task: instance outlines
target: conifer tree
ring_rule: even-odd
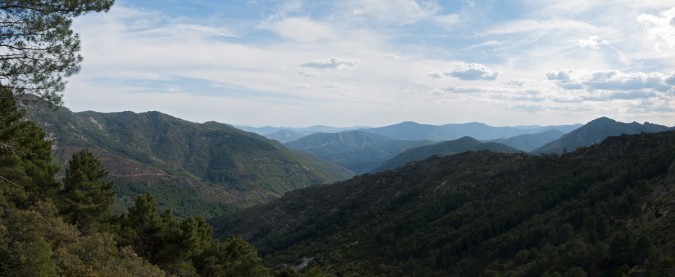
[[[79,71],[79,64],[83,58],[79,55],[80,45],[79,36],[71,30],[72,18],[86,13],[107,11],[115,0],[2,0],[0,4],[0,85],[12,91],[16,96],[27,93],[37,95],[53,104],[60,104],[60,93],[64,88],[66,82],[65,78]]]
[[[10,90],[0,87],[0,188],[5,199],[14,205],[21,205],[28,199],[36,200],[43,199],[53,193],[59,187],[54,178],[55,174],[58,170],[58,166],[52,163],[51,154],[51,143],[45,139],[45,133],[34,123],[23,119],[25,111],[19,108]]]
[[[107,171],[101,167],[99,160],[86,149],[74,154],[73,155],[66,170],[66,175],[63,181],[63,190],[60,191],[58,199],[60,211],[66,221],[78,227],[81,231],[90,232],[94,230],[97,226],[109,216],[109,211],[114,201],[113,183],[102,179],[107,175]]]

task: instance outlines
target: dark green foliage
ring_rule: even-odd
[[[59,209],[66,222],[70,223],[78,227],[78,229],[86,233],[92,232],[98,228],[97,223],[103,222],[110,217],[110,209],[114,201],[113,183],[109,181],[104,181],[103,178],[107,175],[107,171],[100,166],[100,161],[87,150],[83,150],[74,154],[69,162],[63,182],[63,188],[57,195]]]
[[[202,276],[265,276],[270,275],[269,270],[264,267],[262,263],[262,259],[258,256],[257,252],[253,246],[242,239],[238,237],[231,237],[222,242],[215,240],[211,243],[199,257],[195,258],[195,265],[198,273]]]
[[[121,219],[120,230],[120,243],[124,246],[129,245],[141,256],[169,273],[184,276],[200,275],[205,276],[262,276],[268,274],[268,270],[263,266],[262,261],[258,256],[255,248],[240,238],[232,237],[223,242],[212,239],[212,229],[201,216],[181,219],[175,217],[170,209],[160,214],[157,210],[157,205],[152,195],[147,194],[138,197],[135,205],[129,209],[129,213]]]
[[[65,78],[79,71],[79,64],[83,58],[79,55],[80,45],[79,36],[71,30],[72,18],[86,13],[107,11],[113,5],[114,0],[3,0],[0,5],[0,86],[10,89],[16,97],[26,93],[38,95],[52,104],[60,104],[60,93],[66,84]]]
[[[22,114],[13,102],[13,95],[7,94],[5,98],[0,98],[0,143],[6,151],[0,156],[3,193],[0,198],[0,276],[164,276],[168,273],[180,276],[198,276],[198,270],[209,276],[265,276],[271,274],[263,265],[253,246],[236,237],[223,242],[212,239],[212,229],[201,216],[180,219],[174,216],[171,209],[159,214],[153,197],[149,194],[139,197],[127,215],[118,220],[110,216],[110,210],[114,197],[112,182],[102,180],[108,174],[101,166],[99,161],[91,152],[84,150],[74,154],[67,167],[61,190],[57,191],[54,180],[56,167],[51,164],[50,143],[44,140],[44,133],[32,123],[22,119]]]
[[[380,174],[359,176],[349,181],[295,191],[264,206],[253,208],[237,216],[212,221],[220,235],[238,234],[253,242],[270,265],[295,264],[303,257],[313,257],[318,265],[336,274],[440,276],[522,275],[533,276],[612,276],[626,274],[669,276],[674,274],[675,214],[666,212],[675,208],[675,132],[610,137],[601,144],[561,156],[535,156],[481,152],[434,158]]]
[[[118,248],[112,236],[104,233],[96,233],[89,235],[81,235],[74,226],[64,222],[57,214],[57,209],[49,201],[37,203],[28,209],[11,209],[3,210],[0,220],[0,275],[5,276],[155,276],[166,275],[155,266],[148,264],[127,248]]]
[[[0,187],[5,198],[16,205],[20,205],[27,200],[34,202],[38,199],[42,199],[55,191],[58,187],[53,175],[58,171],[58,167],[51,162],[51,142],[44,140],[45,134],[36,124],[23,119],[24,111],[18,108],[13,96],[9,90],[0,87]]]

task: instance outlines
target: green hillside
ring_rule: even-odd
[[[483,143],[471,137],[464,137],[456,140],[427,145],[409,149],[384,162],[373,169],[372,172],[378,172],[403,166],[411,162],[423,160],[435,155],[440,156],[451,155],[469,151],[489,151],[503,153],[516,153],[520,151],[503,144],[491,142]]]
[[[608,138],[603,143],[560,156],[469,152],[451,156],[434,158],[380,174],[359,176],[348,181],[294,191],[263,206],[252,208],[236,216],[214,220],[219,235],[239,234],[255,244],[270,265],[294,264],[306,257],[339,276],[377,275],[392,276],[554,276],[561,274],[569,276],[673,276],[675,272],[675,148],[675,131]]]
[[[117,202],[117,209],[125,209],[136,195],[150,191],[162,206],[171,208],[181,215],[203,214],[207,216],[225,213],[232,210],[265,202],[294,189],[345,179],[351,175],[348,171],[328,162],[288,150],[278,143],[255,134],[242,131],[225,124],[211,122],[200,124],[186,121],[157,112],[150,112],[138,114],[131,112],[109,113],[86,112],[74,113],[63,107],[56,111],[37,105],[32,105],[27,116],[43,127],[54,141],[54,153],[57,161],[64,162],[72,153],[86,147],[98,156],[116,184],[116,191],[120,198]]]
[[[387,137],[363,131],[347,131],[336,133],[321,133],[313,134],[285,144],[286,147],[303,151],[339,165],[356,173],[364,173],[369,171],[376,166],[385,161],[408,149],[433,143],[429,141],[417,141],[397,140]]]

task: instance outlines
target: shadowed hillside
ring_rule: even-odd
[[[456,140],[443,142],[435,144],[427,145],[409,149],[399,154],[395,157],[382,163],[372,170],[372,172],[380,172],[385,170],[392,169],[402,166],[414,161],[420,161],[435,155],[438,156],[444,156],[456,154],[469,151],[489,151],[501,153],[514,153],[521,152],[504,144],[491,142],[483,143],[471,137],[464,137]]]
[[[480,152],[433,158],[379,174],[358,176],[348,181],[298,190],[262,206],[249,209],[235,216],[213,220],[219,235],[241,234],[257,246],[270,265],[294,264],[306,256],[332,273],[362,275],[471,276],[511,274],[533,276],[557,273],[576,276],[591,275],[597,276],[631,274],[653,276],[672,276],[675,272],[675,212],[675,132],[670,132],[611,137],[599,144],[561,156],[549,155],[537,156]]]

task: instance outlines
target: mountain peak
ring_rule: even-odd
[[[601,142],[608,137],[615,136],[619,136],[625,134],[629,135],[643,133],[653,133],[667,131],[669,127],[653,124],[647,124],[643,125],[636,122],[628,123],[618,122],[607,117],[600,117],[589,122],[585,125],[563,136],[558,140],[545,145],[540,148],[533,151],[533,153],[563,153],[567,151],[573,151],[580,147],[590,146]]]
[[[457,141],[455,142],[468,143],[481,143],[481,142],[474,138],[469,136],[465,136],[460,138],[454,141]]]
[[[618,122],[610,118],[606,117],[602,116],[604,117],[600,117],[589,122],[588,123],[588,124],[609,123],[616,123]]]

